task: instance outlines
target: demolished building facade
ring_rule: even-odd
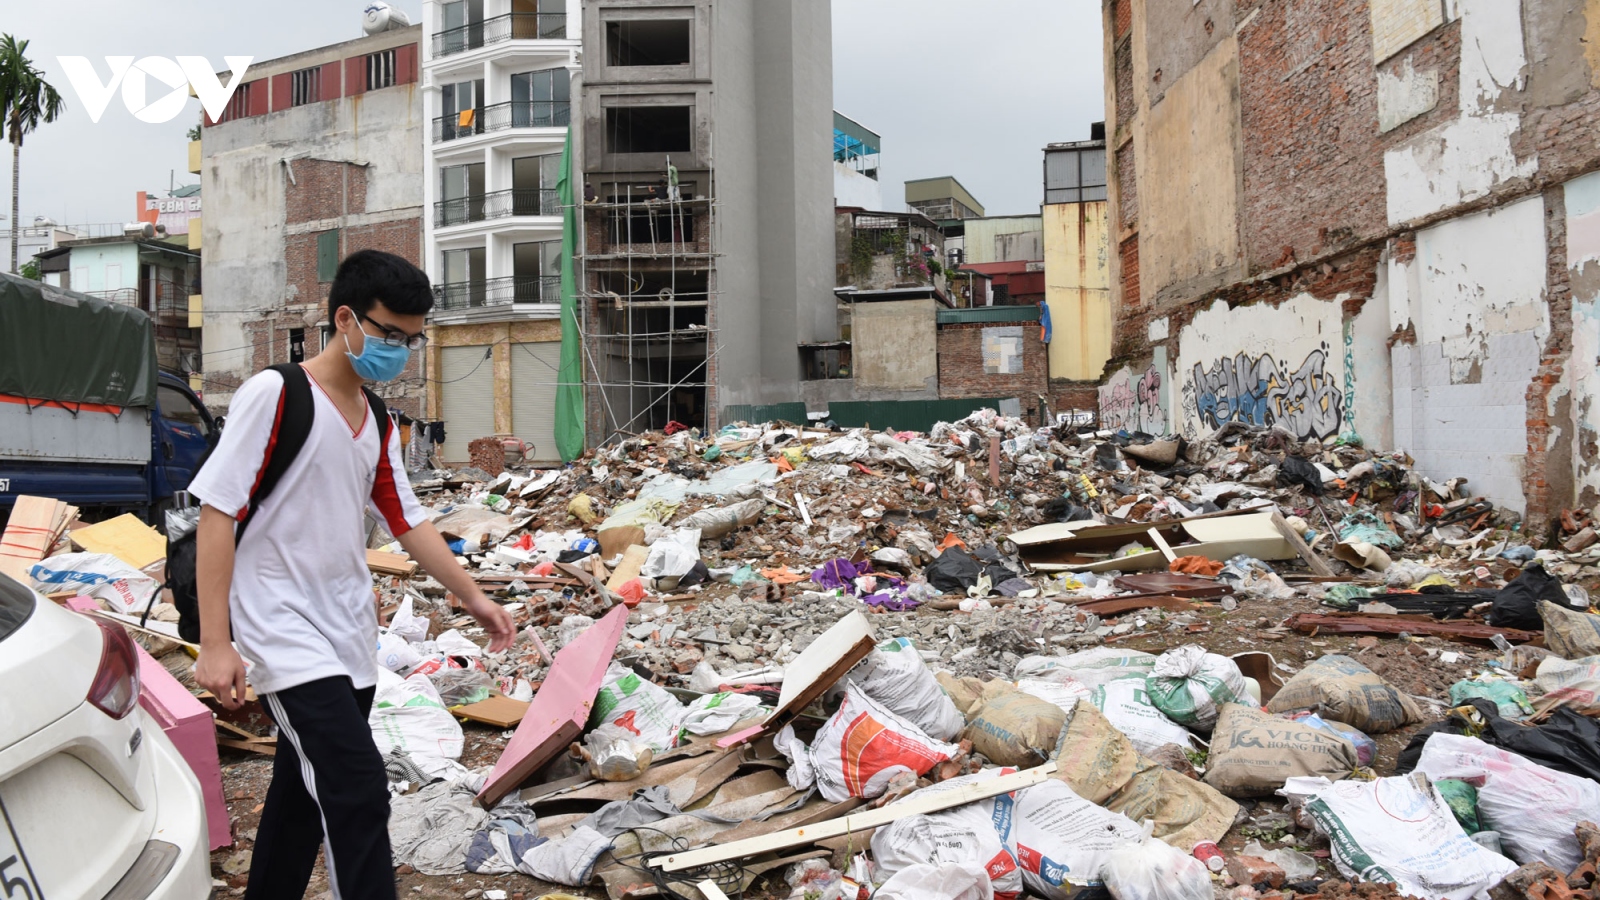
[[[1425,473],[1469,477],[1473,491],[1536,520],[1600,498],[1592,364],[1600,339],[1594,264],[1600,257],[1600,150],[1589,137],[1600,111],[1599,5],[1571,0],[1376,0],[1319,6],[1230,0],[1106,0],[1104,18],[1115,338],[1099,400],[1102,420],[1135,430],[1199,435],[1230,422],[1284,425],[1301,438],[1359,437],[1371,447],[1407,450]]]

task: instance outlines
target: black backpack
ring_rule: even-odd
[[[308,376],[300,365],[291,363],[271,366],[284,380],[263,466],[246,507],[235,528],[236,548],[262,502],[269,496],[299,453],[309,435],[314,417],[314,401]],[[178,631],[181,639],[192,644],[198,644],[201,638],[197,580],[197,527],[174,539],[168,536],[165,587],[171,590],[173,601],[179,615]],[[392,425],[385,404],[374,392],[363,386],[363,391],[379,425],[380,454],[387,452]],[[204,466],[214,445],[201,458],[197,471]]]

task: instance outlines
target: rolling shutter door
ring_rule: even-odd
[[[473,440],[494,434],[494,405],[493,360],[484,359],[490,348],[485,346],[442,347],[441,359],[442,403],[447,438],[442,451],[444,460],[461,465],[469,461],[468,445]]]
[[[561,460],[555,444],[554,425],[556,386],[561,350],[560,341],[512,344],[511,357],[513,431],[519,437],[535,446],[529,460],[554,463]]]

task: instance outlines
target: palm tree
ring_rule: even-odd
[[[19,41],[9,34],[0,35],[0,121],[13,148],[13,173],[11,219],[11,273],[19,272],[18,250],[20,165],[20,151],[25,135],[34,131],[40,123],[54,122],[66,108],[59,93],[25,55],[29,41]]]

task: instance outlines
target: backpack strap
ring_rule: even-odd
[[[236,547],[262,503],[271,493],[303,447],[311,431],[315,409],[309,379],[303,368],[298,363],[275,364],[269,368],[279,373],[284,383],[272,432],[267,445],[264,462],[248,504],[236,528]]]
[[[388,442],[394,423],[388,414],[386,405],[382,399],[369,388],[363,385],[362,390],[365,395],[367,402],[375,417],[379,428],[378,434],[380,439],[380,460],[387,452]]]

